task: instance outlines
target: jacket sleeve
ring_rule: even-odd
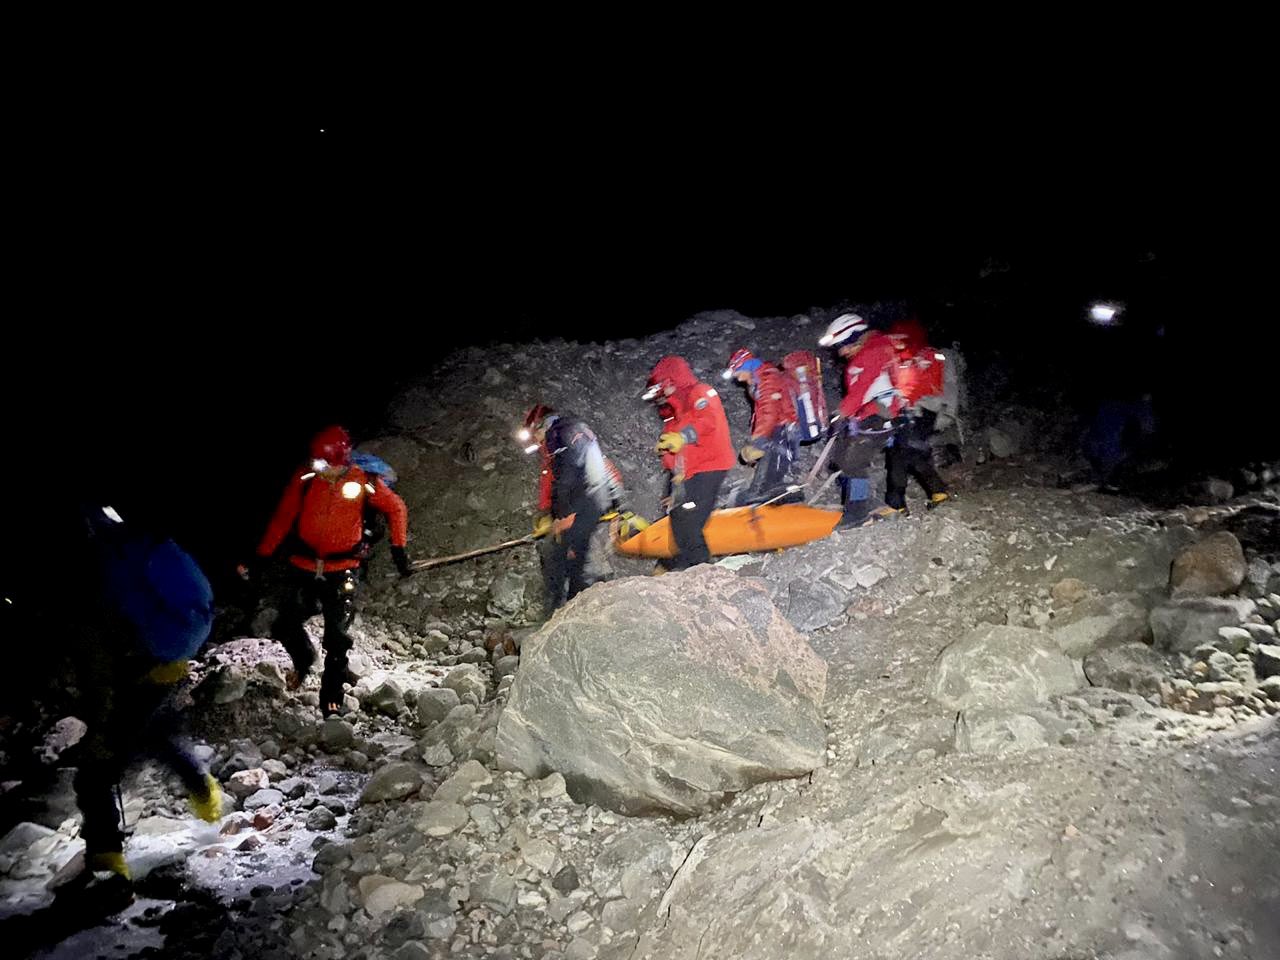
[[[687,420],[687,425],[681,432],[687,442],[707,447],[714,447],[722,434],[727,433],[727,421],[717,392],[707,384],[699,384],[694,394],[695,399],[691,406]]]
[[[550,512],[552,508],[552,484],[553,474],[552,459],[544,444],[542,454],[538,485],[537,505],[540,512]]]
[[[405,502],[380,478],[374,478],[374,491],[368,501],[370,506],[387,517],[389,526],[390,544],[396,547],[403,547],[407,544],[408,522],[408,511]]]
[[[552,512],[554,517],[563,518],[575,513],[579,507],[585,491],[585,457],[589,440],[580,432],[573,432],[571,436],[565,438],[565,445],[555,451],[552,487]]]
[[[280,500],[257,550],[257,556],[268,558],[274,554],[295,524],[300,513],[304,483],[300,476],[294,476]]]

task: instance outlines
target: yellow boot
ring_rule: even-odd
[[[120,877],[127,881],[131,879],[131,873],[122,852],[116,851],[114,852],[102,852],[86,855],[86,868],[92,873],[110,873]]]
[[[222,791],[219,783],[212,775],[205,773],[205,795],[201,797],[194,793],[189,796],[188,801],[190,807],[195,815],[202,820],[209,823],[214,823],[220,818],[222,806]]]

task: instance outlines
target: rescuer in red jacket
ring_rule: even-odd
[[[775,365],[758,359],[745,349],[737,349],[730,357],[728,366],[721,376],[746,384],[753,404],[750,442],[739,450],[742,461],[755,466],[755,473],[749,488],[738,502],[742,504],[761,503],[776,497],[783,492],[799,451],[799,437],[797,415],[791,387],[785,372]]]
[[[862,525],[896,515],[898,511],[888,506],[870,510],[871,489],[870,468],[876,457],[889,443],[893,435],[894,420],[903,408],[902,398],[894,383],[893,376],[898,354],[893,342],[886,334],[870,329],[868,323],[857,314],[849,313],[836,318],[819,341],[821,346],[836,346],[840,356],[846,360],[844,397],[839,407],[838,441],[832,451],[832,461],[840,468],[844,507],[842,526]]]
[[[910,476],[914,477],[924,490],[927,497],[926,508],[931,509],[951,499],[934,463],[933,450],[930,440],[935,428],[937,412],[921,401],[942,396],[944,388],[946,356],[928,343],[923,327],[914,317],[894,325],[888,332],[897,352],[893,378],[902,398],[904,409],[886,456],[886,505],[905,514],[907,510],[905,496]]]
[[[291,686],[300,686],[313,665],[316,655],[303,624],[320,606],[325,621],[322,640],[325,656],[320,695],[321,711],[326,717],[341,711],[348,653],[353,643],[347,632],[354,618],[354,604],[360,564],[369,551],[365,538],[365,508],[384,514],[389,524],[392,559],[402,577],[412,573],[406,552],[408,517],[406,504],[379,478],[350,463],[352,445],[346,429],[333,425],[320,432],[311,442],[311,462],[291,479],[256,551],[259,563],[270,559],[287,541],[288,561],[295,568],[294,580],[272,628],[272,636],[284,645],[294,664]]]
[[[653,368],[644,398],[669,407],[672,415],[664,424],[656,449],[670,473],[671,489],[669,512],[672,531],[679,551],[669,564],[670,569],[678,570],[709,561],[710,555],[703,532],[725,477],[736,461],[728,423],[717,391],[709,385],[698,381],[686,361],[679,356],[665,356]]]

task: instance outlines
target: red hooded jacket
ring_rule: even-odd
[[[872,331],[854,354],[846,359],[845,378],[845,395],[839,407],[840,415],[858,420],[883,412],[877,398],[887,407],[889,417],[896,416],[903,408],[902,398],[896,389],[894,381],[898,360],[894,341],[886,334]]]
[[[894,381],[907,406],[913,406],[922,398],[943,393],[944,388],[946,356],[928,344],[925,332],[918,320],[912,318],[894,325],[888,333],[898,350]]]
[[[717,391],[709,385],[698,381],[686,361],[679,356],[666,356],[659,360],[651,373],[650,384],[670,384],[676,390],[662,401],[670,406],[673,414],[671,421],[663,424],[662,432],[680,433],[687,443],[677,455],[663,455],[664,467],[688,479],[700,473],[732,469],[736,461],[728,423]]]

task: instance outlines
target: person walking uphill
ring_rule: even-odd
[[[862,525],[897,515],[898,511],[886,505],[874,511],[870,509],[871,489],[870,468],[876,457],[889,443],[893,434],[893,422],[903,408],[902,398],[894,384],[893,375],[897,359],[897,351],[893,342],[886,334],[869,329],[869,324],[858,315],[850,313],[835,318],[819,342],[820,346],[836,346],[840,356],[846,360],[844,397],[839,407],[838,442],[833,449],[832,460],[842,473],[844,511],[841,526]]]
[[[782,493],[799,451],[798,419],[790,385],[784,372],[775,365],[758,359],[745,349],[737,349],[730,357],[728,366],[722,376],[746,384],[753,403],[750,441],[740,449],[742,461],[755,466],[755,472],[749,488],[738,502],[742,504],[762,503]]]
[[[540,513],[534,529],[535,535],[545,535],[540,548],[545,588],[545,612],[548,616],[587,587],[585,573],[591,538],[602,514],[619,506],[622,495],[620,475],[609,460],[604,456],[596,436],[584,422],[571,414],[558,414],[547,405],[537,404],[527,412],[524,429],[542,452],[543,463],[539,481],[538,504]]]
[[[311,463],[296,473],[285,491],[257,550],[257,563],[268,561],[288,540],[289,561],[293,568],[293,581],[272,628],[272,636],[286,647],[295,667],[290,686],[300,686],[314,664],[315,652],[303,625],[319,605],[324,615],[323,645],[325,658],[320,694],[320,707],[325,718],[341,711],[351,637],[347,632],[354,618],[354,602],[359,580],[359,567],[366,553],[364,513],[366,507],[386,516],[389,526],[392,558],[402,578],[413,573],[406,552],[408,513],[405,503],[379,478],[350,463],[352,448],[348,432],[338,425],[322,430],[311,442]],[[249,576],[249,568],[241,567],[242,576]]]
[[[687,362],[679,356],[665,356],[653,367],[643,398],[669,407],[672,415],[664,424],[656,449],[670,475],[670,522],[678,552],[669,565],[669,569],[678,570],[709,561],[711,556],[702,530],[714,507],[718,492],[735,459],[728,423],[717,391],[709,385],[698,381]]]
[[[935,466],[931,440],[938,418],[938,407],[944,393],[947,356],[928,344],[923,327],[913,318],[894,325],[888,333],[898,351],[893,380],[902,397],[904,409],[891,445],[886,454],[886,505],[906,515],[907,509],[905,496],[909,478],[914,477],[924,490],[927,498],[926,508],[931,510],[949,500],[950,496]]]

